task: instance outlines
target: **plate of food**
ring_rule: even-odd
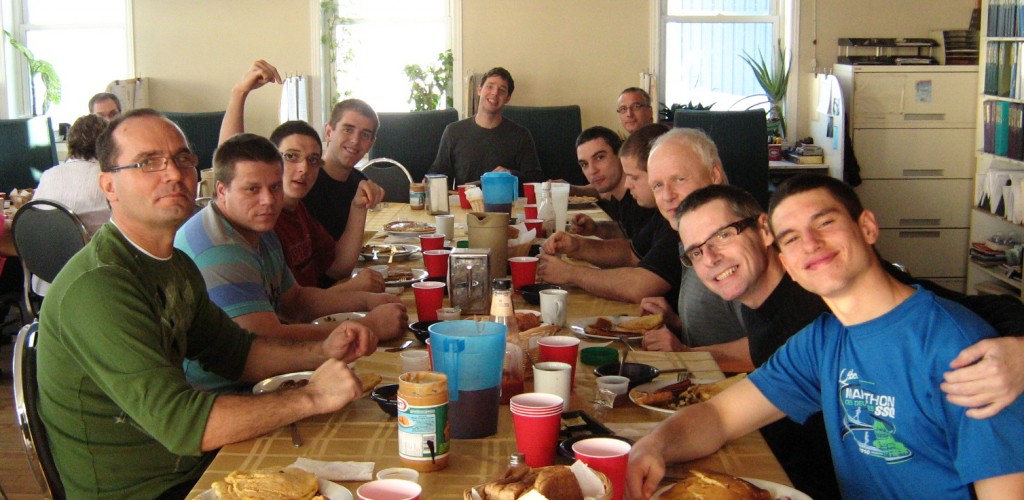
[[[312,324],[317,326],[334,324],[335,325],[344,321],[355,319],[359,319],[365,317],[367,313],[363,312],[349,312],[345,313],[339,313],[323,316],[312,321]]]
[[[410,268],[406,266],[396,266],[388,268],[388,273],[385,279],[385,287],[406,286],[421,281],[426,278],[428,274],[425,269],[417,268]]]
[[[397,244],[393,245],[381,244],[367,244],[362,247],[360,251],[360,256],[364,261],[371,262],[386,262],[390,259],[399,262],[408,260],[413,254],[421,250],[419,246],[407,244]],[[394,254],[392,259],[392,253]]]
[[[657,315],[633,316],[606,316],[582,318],[573,321],[570,327],[573,332],[588,338],[603,340],[617,340],[620,335],[625,335],[631,340],[641,340],[644,332],[662,327],[664,323],[664,316],[658,313]]]
[[[418,236],[424,234],[431,234],[436,232],[436,226],[432,223],[413,221],[394,221],[384,225],[383,230],[389,234],[394,236],[405,237],[409,237]]]
[[[708,470],[690,470],[686,478],[676,483],[665,486],[655,492],[651,500],[666,500],[700,498],[747,498],[757,500],[812,500],[809,496],[791,487],[765,480],[733,476]]]
[[[568,203],[568,208],[573,209],[584,208],[593,205],[597,202],[597,198],[590,196],[569,196]]]
[[[329,500],[353,500],[353,495],[347,488],[331,481],[319,478],[313,474],[302,469],[292,467],[282,468],[278,467],[249,471],[233,471],[222,480],[214,482],[211,488],[205,491],[195,498],[199,500],[215,500],[227,498],[263,498],[271,495],[281,498],[313,498],[318,495]]]
[[[687,405],[705,401],[742,379],[746,374],[741,374],[717,382],[704,379],[689,379],[679,382],[668,380],[657,380],[640,385],[630,390],[628,394],[631,401],[640,406],[655,411],[670,414]]]
[[[257,395],[278,390],[296,389],[305,386],[312,375],[314,371],[303,371],[279,375],[265,379],[253,386],[252,392]],[[381,376],[375,373],[356,373],[362,385],[364,396],[372,391],[381,381]]]

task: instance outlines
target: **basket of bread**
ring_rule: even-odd
[[[660,500],[774,500],[772,493],[765,489],[761,488],[746,480],[726,474],[704,470],[690,470],[686,478],[669,487],[659,491],[653,498]]]
[[[602,473],[592,469],[582,462],[578,461],[571,466],[558,465],[538,468],[521,465],[509,468],[501,478],[464,491],[464,500],[514,500],[518,499],[529,500],[608,500],[612,497],[613,491],[610,480]]]

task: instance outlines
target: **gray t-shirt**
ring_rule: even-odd
[[[499,166],[506,168],[519,177],[520,182],[538,182],[544,180],[533,138],[527,129],[505,118],[498,126],[492,129],[483,128],[476,124],[473,116],[448,125],[443,133],[436,158],[428,173],[444,174],[455,179],[455,186],[480,180],[481,175]]]
[[[683,268],[678,303],[678,311],[683,327],[681,341],[689,347],[705,346],[733,341],[746,336],[746,330],[739,318],[740,309],[731,302],[726,301],[709,290],[694,272],[688,268]]]

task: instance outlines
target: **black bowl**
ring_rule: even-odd
[[[646,364],[626,362],[621,374],[630,380],[628,387],[631,389],[637,386],[651,381],[659,375],[660,371],[655,367]],[[619,375],[619,363],[617,362],[603,365],[594,369],[595,376]]]
[[[561,287],[557,285],[541,283],[536,284],[524,285],[517,290],[523,297],[526,302],[532,305],[540,305],[540,298],[539,294],[542,290],[553,289],[561,289]]]
[[[425,344],[430,335],[428,328],[431,325],[440,321],[419,321],[409,325],[409,329],[421,343]]]
[[[392,416],[397,416],[397,398],[398,384],[379,385],[371,392],[371,399],[386,413]]]

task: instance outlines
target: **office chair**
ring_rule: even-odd
[[[86,228],[79,218],[66,206],[51,200],[39,199],[28,202],[16,212],[11,229],[15,246],[24,270],[24,297],[27,309],[33,317],[38,317],[38,307],[34,307],[31,280],[33,275],[47,282],[51,282],[72,256],[85,246],[89,239]]]
[[[588,183],[580,168],[576,155],[575,140],[582,130],[581,108],[577,105],[531,107],[527,106],[504,106],[503,116],[529,130],[533,138],[541,167],[546,178],[555,179],[563,179],[575,185],[584,185]]]
[[[226,111],[186,113],[180,112],[163,112],[167,118],[176,123],[185,135],[191,149],[199,158],[197,169],[201,170],[212,167],[213,154],[218,145],[220,129]]]
[[[768,205],[770,180],[767,141],[767,122],[764,110],[732,111],[699,111],[680,109],[674,115],[674,127],[696,128],[703,130],[716,143],[723,168],[730,184],[748,191],[765,210]]]
[[[47,496],[56,500],[63,500],[66,495],[49,446],[45,428],[39,415],[38,408],[39,395],[36,374],[36,343],[38,331],[38,322],[33,322],[21,328],[14,346],[13,359],[13,390],[17,421],[30,466],[38,482]]]
[[[384,112],[378,113],[380,123],[374,144],[369,153],[371,159],[390,158],[405,166],[414,182],[421,182],[436,158],[438,149],[443,132],[447,125],[458,120],[458,112],[454,109],[402,112]]]
[[[376,158],[357,168],[368,178],[382,187],[385,191],[383,202],[410,203],[409,190],[412,179],[406,168],[397,161],[387,158]]]

